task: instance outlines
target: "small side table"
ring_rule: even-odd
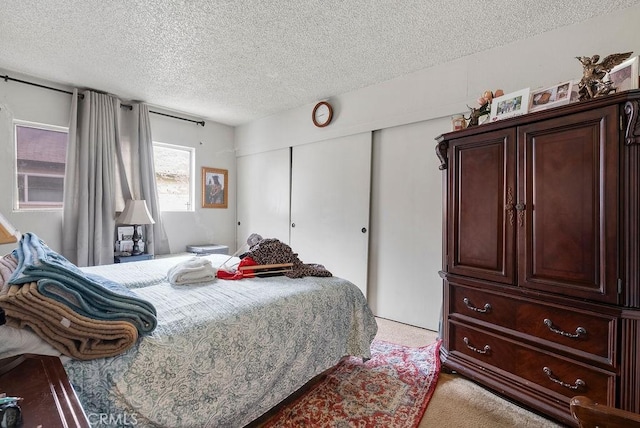
[[[24,398],[19,402],[24,428],[38,427],[55,428],[72,427],[87,428],[91,427],[86,415],[68,379],[59,357],[39,355],[25,354],[18,356],[0,360],[0,389],[9,396],[15,396]]]
[[[153,255],[151,254],[145,254],[147,253],[143,254],[127,256],[118,255],[114,256],[114,263],[123,263],[149,260],[153,259]]]

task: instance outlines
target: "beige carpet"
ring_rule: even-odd
[[[448,427],[491,428],[509,428],[513,427],[524,428],[555,428],[563,426],[501,398],[488,390],[460,376],[444,373],[440,373],[437,387],[418,428]],[[378,327],[377,338],[390,342],[414,347],[428,345],[437,339],[437,332],[419,328],[377,317]]]

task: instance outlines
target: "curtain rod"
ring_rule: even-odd
[[[68,91],[56,88],[35,83],[31,82],[10,77],[7,75],[3,75],[5,76],[0,76],[0,78],[4,79],[5,82],[9,81],[13,81],[42,88],[68,94],[73,95],[73,92]],[[78,94],[79,98],[82,99],[84,98],[84,94]]]
[[[0,76],[5,82],[12,81],[29,85],[35,86],[41,88],[55,91],[68,94],[73,96],[73,92],[68,91],[60,89],[23,80],[19,79],[13,78],[7,75],[3,75],[5,76]],[[181,120],[195,123],[204,127],[205,125],[205,121],[199,121],[180,117],[164,113],[149,110],[149,112],[155,114],[173,118]],[[125,104],[121,104],[122,107],[127,109],[132,110],[132,106]],[[80,99],[84,99],[84,95],[79,93],[78,96]]]
[[[149,113],[151,113],[168,117],[194,123],[203,127],[205,126],[205,122],[204,120],[200,121],[195,120],[181,117],[168,114],[160,112],[149,110]],[[125,108],[129,110],[132,110],[132,106],[127,104],[121,104],[121,108]]]

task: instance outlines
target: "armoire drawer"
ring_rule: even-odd
[[[510,373],[522,379],[522,383],[543,388],[565,397],[567,401],[573,396],[582,395],[593,397],[594,401],[615,406],[616,374],[611,372],[593,367],[552,353],[534,349],[519,342],[506,339],[461,323],[450,322],[449,335],[449,342],[450,352],[460,353],[486,368],[490,366]]]
[[[481,289],[472,288],[449,283],[450,307],[450,314],[458,314],[470,317],[496,325],[509,328],[515,328],[518,301],[510,296],[505,296],[487,292]]]
[[[487,322],[502,327],[514,330],[517,335],[525,334],[567,347],[568,352],[576,350],[606,365],[613,367],[618,366],[615,360],[617,317],[604,313],[578,309],[567,306],[528,300],[512,295],[495,293],[480,289],[450,284],[450,299],[451,315],[458,314]]]

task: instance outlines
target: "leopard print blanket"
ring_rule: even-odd
[[[329,277],[333,274],[321,265],[315,264],[305,264],[299,259],[297,254],[292,251],[291,247],[277,239],[262,239],[257,243],[250,247],[249,251],[242,256],[250,256],[257,264],[270,264],[293,263],[293,267],[291,271],[284,274],[288,277],[293,278],[298,278],[306,276],[310,276]]]

